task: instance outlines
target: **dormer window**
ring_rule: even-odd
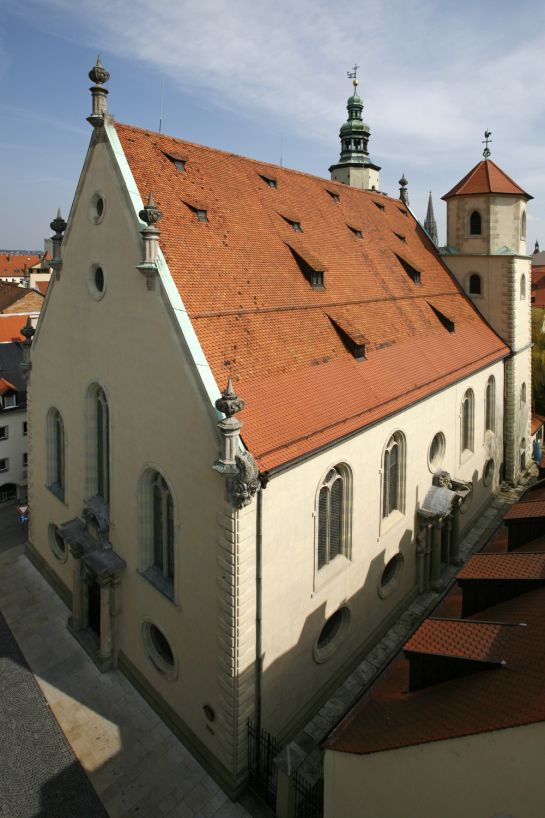
[[[185,172],[186,160],[180,156],[166,153],[164,153],[165,157],[171,161],[175,167],[179,172]]]
[[[383,211],[385,210],[385,206],[382,204],[378,202],[374,201],[373,203],[379,210]]]
[[[397,259],[407,274],[411,279],[414,283],[421,284],[421,272],[412,265],[407,261],[400,256],[396,254],[395,255]]]
[[[309,253],[300,248],[296,249],[288,244],[288,246],[299,268],[313,289],[317,290],[321,290],[325,289],[324,282],[324,278],[325,266],[317,259]]]
[[[277,180],[271,177],[266,176],[262,174],[259,174],[261,179],[271,188],[276,189],[278,185],[277,184]]]
[[[186,202],[187,206],[191,212],[195,214],[197,218],[200,222],[208,222],[207,210],[197,206],[192,205]]]
[[[290,224],[294,231],[300,233],[304,232],[303,231],[301,224],[298,220],[289,217],[284,215],[280,214],[285,221],[289,224]]]
[[[394,232],[398,239],[403,242],[406,243],[406,239],[405,236],[398,233]]]
[[[348,350],[357,361],[365,360],[366,346],[368,340],[362,332],[360,328],[353,323],[346,315],[341,312],[328,313],[329,319],[346,349]]]
[[[400,213],[405,216],[407,217],[408,215],[407,210],[400,208],[398,208]]]
[[[362,239],[363,237],[363,232],[358,228],[352,225],[348,224],[346,225],[357,238]]]
[[[444,328],[449,332],[452,333],[455,331],[455,324],[454,320],[446,315],[440,310],[431,303],[427,302],[435,315]]]
[[[470,218],[470,235],[481,235],[482,232],[481,217],[480,213],[477,211],[472,211]]]
[[[326,189],[326,191],[334,202],[338,204],[340,203],[340,198],[339,194],[335,192],[328,189]]]

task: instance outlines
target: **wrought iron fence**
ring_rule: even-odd
[[[248,753],[249,783],[253,790],[268,804],[274,809],[276,805],[277,781],[277,769],[273,761],[276,756],[282,749],[282,745],[263,728],[259,729],[253,722],[248,721]]]
[[[323,818],[324,805],[323,804],[323,779],[319,779],[316,783],[309,783],[302,775],[296,773],[294,777],[294,783],[296,794],[296,810],[295,814],[296,818]]]

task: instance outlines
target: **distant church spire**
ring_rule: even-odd
[[[430,190],[429,197],[426,218],[424,223],[424,227],[427,232],[435,245],[438,246],[438,235],[437,226],[434,214],[432,195]]]
[[[537,239],[536,239],[533,253],[536,254],[540,252],[539,243]]]
[[[339,162],[329,168],[333,180],[364,189],[378,189],[378,173],[381,169],[370,161],[368,149],[368,142],[370,135],[370,127],[362,120],[363,101],[358,92],[358,86],[357,71],[359,66],[355,65],[353,70],[347,73],[348,78],[352,79],[353,93],[347,100],[348,119],[341,127],[339,135],[341,143],[341,150]]]

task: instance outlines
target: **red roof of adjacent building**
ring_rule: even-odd
[[[545,424],[545,417],[533,412],[531,415],[531,434],[534,435],[538,430],[541,427]]]
[[[12,383],[1,377],[0,378],[0,395],[3,395],[5,392],[10,391],[16,391],[16,388]]]
[[[458,195],[472,195],[488,193],[504,194],[522,196],[528,200],[534,198],[528,194],[495,164],[491,159],[480,161],[470,172],[447,193],[441,198],[445,200]]]
[[[222,389],[230,372],[246,407],[242,413],[244,441],[264,471],[283,465],[402,409],[506,356],[508,349],[473,307],[417,222],[397,199],[116,123],[116,130],[143,200],[151,190],[164,218],[159,223],[161,248],[218,386]],[[366,360],[355,360],[345,336],[364,345]],[[307,277],[310,269],[324,275],[324,289],[313,289]],[[437,310],[454,322],[454,332],[449,332],[438,318]],[[192,207],[207,211],[208,221],[199,221]],[[185,170],[178,169],[170,157],[184,158]],[[420,285],[411,280],[410,270],[420,274]],[[363,237],[356,236],[349,225],[357,225]],[[295,232],[292,222],[300,223],[303,232]],[[272,189],[263,177],[277,180]],[[327,191],[338,193],[337,203]]]
[[[49,281],[39,281],[35,283],[34,288],[36,289],[44,296],[46,295],[49,284]]]
[[[352,708],[324,745],[326,749],[359,754],[371,753],[508,728],[545,720],[545,697],[543,693],[543,681],[545,677],[545,587],[538,587],[472,615],[471,621],[452,621],[447,625],[425,622],[409,643],[442,657],[496,663],[500,666],[433,684],[413,691],[409,690],[409,658],[399,657],[359,703]],[[532,561],[534,554],[503,554],[506,559],[519,561],[526,556]],[[450,638],[459,626],[460,631],[456,640]],[[469,632],[472,639],[466,641]]]
[[[16,341],[23,341],[24,338],[19,331],[24,327],[29,316],[27,315],[13,314],[0,314],[0,343]]]
[[[506,580],[517,580],[521,579],[536,580],[545,578],[545,552],[531,553],[521,552],[499,553],[490,552],[474,556],[462,569],[458,575],[457,580]]]
[[[545,517],[545,500],[533,500],[526,502],[520,502],[510,508],[508,512],[504,515],[504,520],[527,518],[534,518]]]
[[[22,253],[20,254],[10,254],[0,254],[0,277],[15,277],[22,276],[32,266],[40,262],[41,256],[37,254],[26,255]]]

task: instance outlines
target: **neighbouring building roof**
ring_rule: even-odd
[[[545,720],[545,698],[542,691],[545,667],[545,534],[516,551],[505,552],[505,535],[502,527],[489,546],[490,552],[473,556],[459,574],[460,587],[451,590],[443,605],[453,615],[461,603],[466,586],[474,587],[477,581],[485,590],[480,599],[485,601],[471,616],[463,618],[428,618],[404,646],[404,653],[399,655],[374,685],[331,734],[324,745],[326,749],[357,754],[366,754],[524,725]],[[545,492],[541,484],[526,495],[518,506],[541,506]],[[416,678],[420,685],[410,688],[410,680]],[[498,586],[505,596],[498,595]],[[412,673],[424,669],[427,673]]]
[[[534,435],[539,429],[541,427],[545,424],[545,417],[542,416],[536,413],[532,413],[531,418],[531,434]]]
[[[523,197],[528,200],[533,198],[518,185],[490,159],[480,161],[471,171],[446,194],[441,199],[446,200],[454,196],[482,194],[486,193],[509,194]]]
[[[12,277],[23,276],[31,266],[38,264],[41,260],[41,255],[37,254],[9,254],[0,254],[0,277]]]
[[[0,313],[9,313],[40,312],[43,302],[44,297],[40,292],[23,287],[20,287],[12,283],[0,282]]]
[[[18,342],[0,344],[0,379],[8,383],[10,389],[14,389],[18,394],[18,409],[24,409],[26,404],[26,382],[21,370],[20,366],[22,359],[22,347]]]
[[[21,315],[23,314],[0,314],[0,343],[3,343],[15,341],[22,341],[25,339],[21,334],[20,330],[24,327],[29,316],[27,314]]]
[[[399,200],[121,124],[114,125],[143,200],[151,190],[162,213],[160,245],[218,385],[222,388],[230,372],[247,406],[242,414],[244,441],[264,471],[283,465],[402,409],[506,356],[509,351],[465,296],[422,229]],[[438,310],[454,324],[450,332],[438,319]],[[323,288],[311,287],[312,272],[323,278]],[[365,345],[365,359],[355,357],[352,349]],[[194,205],[206,211],[207,221],[198,220]]]

